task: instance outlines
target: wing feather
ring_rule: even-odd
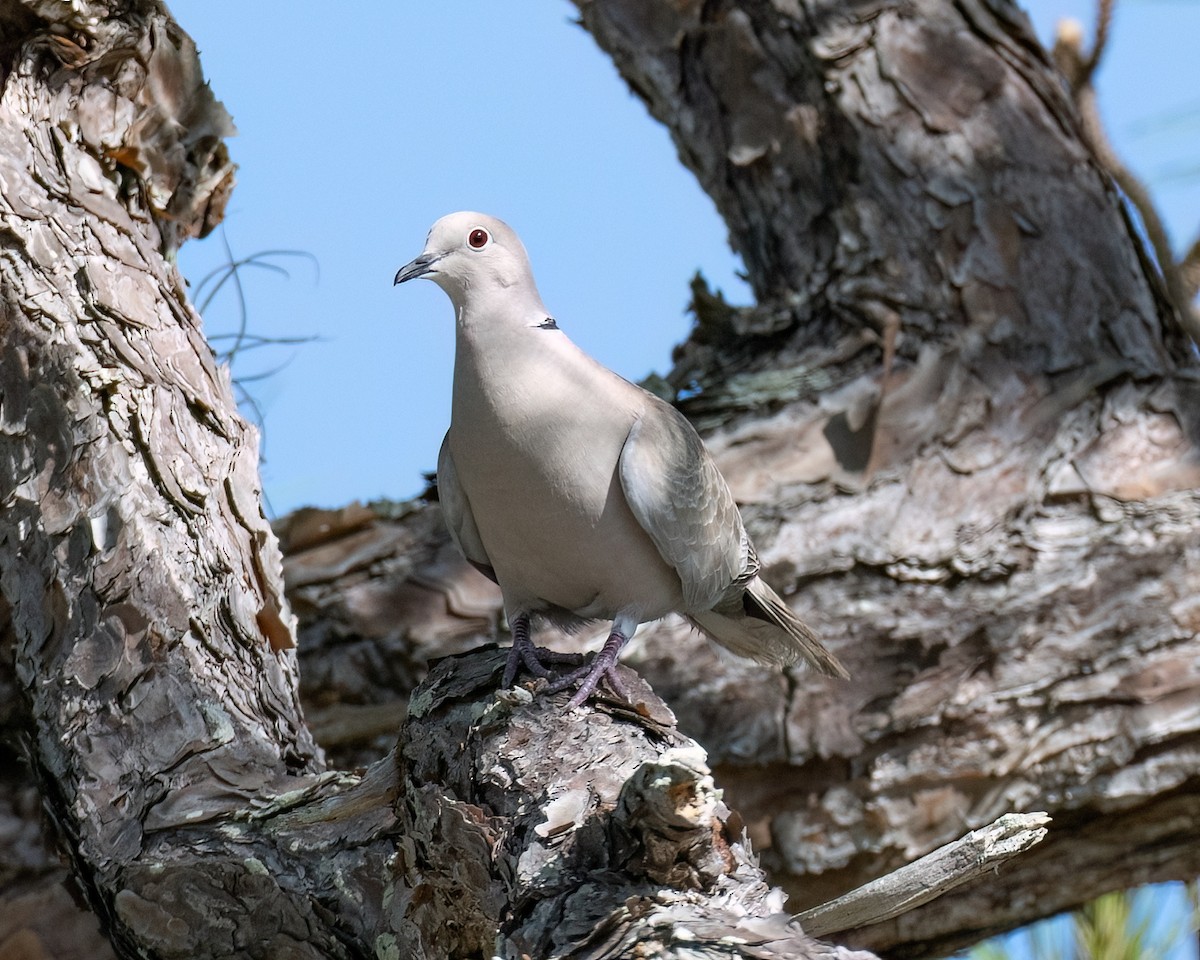
[[[710,610],[734,584],[746,582],[757,573],[758,564],[731,492],[694,428],[676,409],[655,397],[648,398],[646,411],[635,422],[625,442],[619,459],[619,474],[623,492],[636,520],[651,538],[664,560],[680,575],[686,611]]]

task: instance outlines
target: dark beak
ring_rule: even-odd
[[[442,257],[432,254],[423,253],[415,259],[401,268],[397,273],[394,280],[394,284],[399,284],[409,280],[423,277],[433,272],[433,265]]]

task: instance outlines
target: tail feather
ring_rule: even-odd
[[[756,577],[748,583],[740,605],[717,610],[689,613],[690,621],[713,640],[737,654],[764,663],[787,666],[802,659],[823,675],[849,680],[849,673],[803,621],[798,618],[777,594],[762,580]]]

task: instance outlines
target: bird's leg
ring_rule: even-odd
[[[619,698],[626,701],[631,700],[628,691],[615,670],[620,652],[636,629],[636,622],[626,622],[625,618],[618,618],[614,623],[609,636],[602,648],[589,663],[551,683],[546,690],[547,694],[558,692],[578,684],[578,689],[567,705],[568,709],[580,706],[594,693],[601,681],[605,680]]]
[[[511,617],[511,631],[513,643],[510,649],[502,680],[502,688],[508,688],[512,686],[522,666],[537,677],[545,678],[551,675],[545,663],[579,663],[579,654],[565,654],[535,646],[530,638],[530,619],[528,614],[521,613]]]
[[[537,677],[549,677],[549,672],[538,659],[538,651],[530,638],[530,617],[522,612],[511,619],[511,631],[513,642],[510,649],[502,680],[502,688],[511,688],[522,664]]]

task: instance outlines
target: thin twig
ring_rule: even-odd
[[[231,273],[244,266],[250,266],[271,271],[290,279],[291,274],[285,267],[265,261],[266,257],[302,257],[311,261],[317,273],[316,281],[319,281],[319,262],[314,255],[306,251],[290,249],[271,249],[257,252],[249,256],[225,263],[206,274],[196,285],[194,299],[199,299],[205,287],[217,276],[221,276],[220,285],[224,284]],[[202,313],[211,300],[216,290],[209,293],[202,303],[198,304],[197,309]]]
[[[242,386],[246,384],[263,380],[275,375],[290,365],[295,356],[290,356],[276,366],[265,371],[247,376],[238,376],[237,383]]]
[[[298,345],[319,340],[319,336],[270,337],[250,332],[247,299],[240,272],[245,267],[264,269],[290,279],[291,274],[283,267],[268,261],[269,257],[303,257],[311,262],[319,275],[319,263],[313,255],[304,251],[284,249],[270,249],[240,258],[234,256],[226,231],[221,231],[227,262],[206,274],[194,288],[194,297],[201,315],[205,314],[219,292],[232,280],[237,300],[237,325],[233,331],[210,334],[208,338],[210,344],[233,341],[227,349],[215,352],[219,360],[232,366],[237,357],[251,350],[269,346]],[[290,357],[282,363],[266,371],[248,376],[234,375],[233,384],[238,394],[239,405],[246,409],[252,421],[264,432],[263,410],[244,385],[273,376],[292,362]]]
[[[315,335],[311,336],[284,338],[256,337],[246,337],[239,348],[238,355],[242,356],[252,350],[264,347],[281,346],[290,346],[323,341],[322,337]],[[221,339],[226,339],[235,336],[233,333],[226,335],[221,335]],[[219,354],[223,362],[227,359],[228,354]],[[217,338],[209,337],[210,343]]]
[[[1083,31],[1076,22],[1066,21],[1060,24],[1053,50],[1054,59],[1068,81],[1081,121],[1083,135],[1100,165],[1106,170],[1138,214],[1153,251],[1164,285],[1167,298],[1174,309],[1181,327],[1196,345],[1200,345],[1200,311],[1193,302],[1197,288],[1185,278],[1186,257],[1179,263],[1175,259],[1167,229],[1148,189],[1117,154],[1106,133],[1100,115],[1093,78],[1109,39],[1115,0],[1097,0],[1097,24],[1091,52],[1083,51]]]
[[[1092,77],[1105,51],[1111,32],[1111,26],[1115,4],[1115,0],[1098,0],[1096,27],[1091,51],[1083,61],[1082,82],[1091,85]]]
[[[269,337],[253,334],[247,334],[244,338],[247,347],[259,345],[292,345],[310,342],[323,339],[317,335],[313,335],[290,337]],[[237,334],[230,333],[211,334],[206,338],[210,343],[233,338]]]

